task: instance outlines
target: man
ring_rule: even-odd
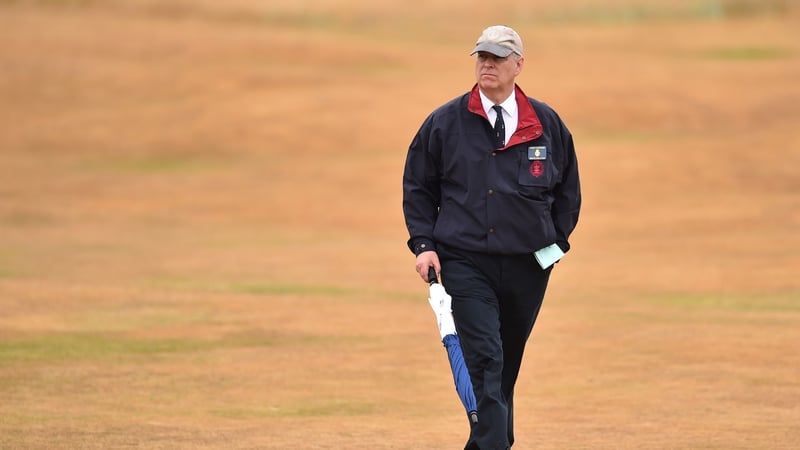
[[[513,419],[513,394],[525,346],[541,306],[552,266],[569,248],[568,239],[577,223],[581,201],[577,163],[572,136],[555,111],[543,103],[526,96],[515,81],[524,67],[523,44],[518,34],[506,25],[485,28],[471,54],[477,54],[475,65],[476,84],[471,91],[437,108],[424,122],[409,147],[403,179],[403,209],[410,238],[407,243],[416,256],[416,271],[427,283],[429,267],[433,267],[453,298],[453,315],[477,401],[478,423],[472,426],[465,449],[508,449],[514,442]]]

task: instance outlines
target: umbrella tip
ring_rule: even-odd
[[[470,411],[469,414],[470,422],[473,424],[477,424],[478,422],[478,416],[476,411]]]

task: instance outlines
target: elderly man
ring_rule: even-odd
[[[433,267],[453,298],[452,311],[477,401],[478,423],[472,425],[465,449],[508,449],[514,442],[513,419],[514,391],[525,347],[540,309],[553,265],[570,249],[568,239],[578,220],[581,201],[578,170],[572,136],[555,111],[545,104],[527,96],[515,82],[525,63],[521,38],[512,28],[492,25],[484,30],[474,47],[476,84],[471,90],[438,108],[425,120],[409,147],[403,178],[403,210],[410,237],[407,244],[416,256],[416,272],[427,282],[429,269]]]

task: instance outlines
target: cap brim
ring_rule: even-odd
[[[481,51],[490,53],[500,57],[506,57],[510,55],[514,51],[506,47],[491,43],[481,43],[474,48],[470,54],[471,55]]]

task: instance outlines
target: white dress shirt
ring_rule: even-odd
[[[507,99],[503,101],[500,105],[503,111],[503,117],[505,125],[505,145],[516,130],[518,123],[518,106],[516,102],[515,89]],[[492,126],[494,125],[496,118],[496,111],[492,108],[495,104],[481,91],[479,90],[481,100],[483,108]]]

